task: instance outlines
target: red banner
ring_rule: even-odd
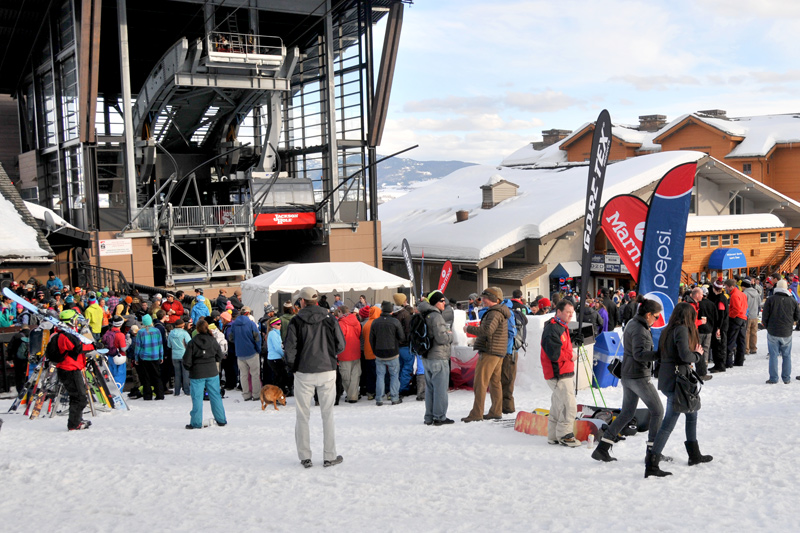
[[[300,213],[264,213],[256,215],[255,224],[256,231],[284,230],[310,229],[316,226],[316,213],[312,212],[302,212]]]
[[[449,260],[444,263],[442,268],[438,285],[438,290],[444,293],[444,292],[449,281],[452,276],[452,264]]]
[[[648,211],[648,206],[644,201],[634,195],[620,195],[609,200],[603,210],[601,225],[606,236],[609,240],[634,279],[638,283],[642,251],[642,246],[646,219]]]

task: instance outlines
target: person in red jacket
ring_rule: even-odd
[[[745,357],[747,315],[747,299],[743,292],[739,289],[735,280],[730,278],[724,281],[725,290],[729,297],[729,312],[728,341],[727,352],[729,361],[733,357],[733,366],[743,366]]]
[[[345,342],[345,350],[338,355],[339,369],[342,379],[342,384],[346,394],[346,402],[351,403],[357,403],[359,396],[359,385],[361,374],[361,335],[362,327],[355,314],[350,312],[346,306],[342,305],[335,310],[340,328],[343,334]]]
[[[548,385],[552,391],[550,412],[548,418],[548,443],[576,447],[582,444],[574,436],[573,429],[577,411],[575,396],[575,361],[577,357],[573,352],[568,326],[574,314],[574,307],[569,300],[563,299],[556,305],[555,316],[546,323],[543,330],[541,344],[541,362],[544,375]]]
[[[182,305],[175,297],[172,293],[168,293],[166,302],[162,303],[161,308],[165,313],[165,316],[163,322],[167,324],[173,324],[184,315],[184,309]]]
[[[69,431],[87,429],[91,426],[91,422],[81,418],[88,401],[83,372],[86,366],[85,352],[93,350],[94,346],[90,344],[82,344],[78,338],[62,331],[49,340],[57,342],[58,350],[63,356],[62,361],[56,364],[57,374],[60,383],[64,386],[69,396],[69,406],[68,427]],[[77,327],[78,314],[72,308],[60,312],[59,319],[73,327]]]

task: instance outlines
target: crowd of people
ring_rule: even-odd
[[[412,308],[404,293],[393,294],[392,300],[371,305],[363,294],[351,309],[334,293],[332,302],[308,286],[284,303],[279,312],[267,301],[258,321],[242,302],[240,289],[229,296],[224,288],[212,299],[199,287],[191,295],[180,291],[142,296],[135,289],[125,294],[110,289],[69,287],[51,272],[47,282],[12,283],[12,291],[85,333],[108,350],[108,363],[116,381],[128,392],[128,400],[160,401],[167,395],[191,395],[193,405],[187,430],[201,428],[203,403],[208,400],[217,425],[227,424],[222,398],[229,391],[240,389],[243,401],[258,401],[262,385],[272,384],[297,400],[297,454],[303,466],[311,466],[308,429],[311,400],[321,406],[325,438],[324,466],[341,463],[335,447],[332,407],[340,402],[374,401],[376,406],[397,405],[410,396],[425,403],[423,423],[432,427],[455,423],[447,415],[454,308],[462,306],[434,290]],[[582,322],[591,324],[595,335],[622,326],[624,351],[621,373],[623,396],[621,412],[607,429],[592,457],[613,462],[610,450],[642,399],[651,414],[644,475],[670,475],[659,468],[663,449],[679,415],[672,407],[676,374],[694,368],[702,380],[744,364],[747,355],[756,353],[756,334],[760,324],[767,329],[770,364],[768,384],[791,383],[791,328],[800,326],[796,277],[774,274],[763,279],[738,277],[687,287],[661,334],[659,346],[654,346],[650,330],[662,314],[661,304],[630,291],[604,289],[583,302]],[[465,306],[468,322],[463,331],[473,338],[478,357],[474,381],[474,403],[462,422],[498,419],[516,410],[513,396],[519,338],[529,315],[555,314],[545,323],[540,352],[544,377],[552,392],[547,442],[572,447],[580,445],[571,428],[576,415],[574,338],[569,329],[580,295],[560,292],[526,302],[520,290],[505,298],[500,287],[491,287],[470,295]],[[0,326],[21,325],[8,349],[14,359],[16,387],[21,390],[29,374],[27,339],[40,320],[36,315],[4,296],[0,313]],[[96,346],[78,346],[60,339],[59,346],[67,356],[57,367],[67,383],[78,383],[70,373],[86,366],[82,353]],[[83,387],[67,386],[72,405],[68,429],[84,429],[91,425],[80,417],[87,398]],[[700,453],[696,438],[697,413],[686,414],[686,446],[691,465],[712,460]],[[416,314],[426,326],[424,354],[414,343],[413,321]],[[658,376],[658,388],[666,397],[666,410],[650,379]],[[491,404],[484,413],[488,388]]]

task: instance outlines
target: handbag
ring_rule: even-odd
[[[618,379],[621,379],[622,364],[620,358],[615,358],[610,364],[608,368],[611,374]]]
[[[693,413],[699,410],[701,406],[700,392],[703,382],[695,370],[684,365],[680,365],[675,367],[676,379],[673,401],[673,409],[679,413]],[[682,368],[686,369],[683,371],[679,370]]]

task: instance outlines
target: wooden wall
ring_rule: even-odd
[[[786,228],[779,227],[764,229],[731,231],[695,232],[687,234],[684,250],[684,259],[682,269],[689,274],[706,271],[711,253],[718,248],[737,248],[743,251],[746,256],[748,267],[760,267],[765,265],[773,256],[777,250],[784,250],[784,233]],[[701,236],[739,235],[739,244],[722,245],[721,238],[719,246],[712,246],[700,247]],[[761,235],[764,232],[768,233],[777,232],[775,243],[761,243]]]
[[[729,136],[704,124],[699,124],[690,118],[686,124],[674,133],[661,141],[662,151],[692,150],[704,152],[721,161],[730,153],[738,143],[731,140]],[[737,168],[741,171],[741,165]]]
[[[769,160],[770,172],[770,179],[764,183],[795,200],[800,202],[800,147],[778,147],[773,153]]]
[[[568,162],[577,162],[588,161],[590,156],[593,133],[593,129],[591,129],[580,138],[571,144],[567,149]],[[636,156],[636,148],[627,146],[617,138],[612,138],[609,160],[614,161],[624,160],[628,158]]]

